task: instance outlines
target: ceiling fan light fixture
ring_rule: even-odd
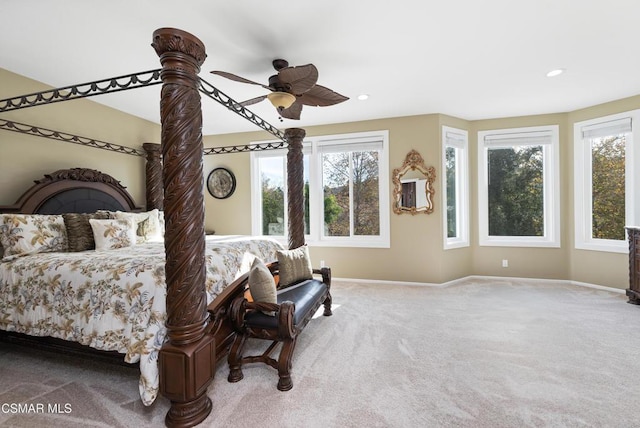
[[[269,100],[278,111],[289,108],[296,100],[295,95],[285,92],[276,91],[268,94],[267,97]]]

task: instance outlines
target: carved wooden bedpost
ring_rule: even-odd
[[[284,136],[288,143],[287,163],[288,179],[288,215],[289,237],[289,249],[297,248],[305,244],[304,223],[304,183],[303,140],[306,134],[305,129],[295,128],[290,128],[285,130]]]
[[[187,32],[170,28],[160,28],[153,33],[153,46],[160,58],[162,80],[161,105],[164,202],[166,228],[165,237],[167,294],[166,301],[168,342],[162,347],[159,358],[160,380],[160,392],[172,402],[165,421],[168,426],[182,427],[193,426],[203,421],[211,411],[212,405],[206,394],[207,388],[213,379],[216,362],[213,336],[204,333],[208,323],[206,290],[203,176],[202,167],[202,116],[197,74],[206,57],[205,48],[201,41]]]
[[[156,143],[144,143],[143,148],[146,153],[146,209],[149,210],[157,209],[162,211],[164,201],[162,176],[161,145]]]

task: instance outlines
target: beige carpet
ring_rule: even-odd
[[[483,280],[442,288],[334,282],[334,316],[313,319],[299,338],[293,365],[294,388],[288,392],[276,391],[277,371],[264,365],[246,366],[243,381],[232,385],[226,381],[227,368],[222,365],[209,392],[213,402],[213,412],[201,426],[341,427],[640,427],[640,307],[627,304],[622,294],[574,286],[544,283]],[[144,408],[137,396],[137,371],[114,365],[31,351],[14,345],[0,344],[0,407],[0,425],[20,427],[113,427],[162,426],[168,402],[161,398],[152,407]],[[6,403],[57,404],[64,413],[11,413]]]

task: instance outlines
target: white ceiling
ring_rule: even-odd
[[[296,0],[114,0],[106,1],[70,0],[0,0],[0,67],[56,87],[159,68],[159,60],[150,44],[154,29],[171,26],[192,33],[205,43],[208,56],[199,75],[238,102],[267,93],[262,87],[238,83],[208,73],[212,70],[224,70],[264,84],[274,72],[270,62],[277,57],[287,59],[291,65],[315,64],[320,72],[318,82],[352,99],[331,107],[304,107],[301,120],[278,122],[278,115],[266,100],[249,108],[277,128],[295,127],[420,114],[441,113],[469,120],[570,111],[640,93],[640,0],[398,0],[392,1]],[[159,123],[159,86],[100,96],[91,99]],[[206,97],[203,101],[204,135],[256,130],[254,126]],[[546,78],[547,71],[563,67],[567,72],[555,78]],[[368,101],[357,101],[358,94],[370,94]]]

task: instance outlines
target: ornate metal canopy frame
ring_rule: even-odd
[[[88,82],[69,86],[27,94],[0,100],[0,113],[87,97],[161,84],[160,69],[157,69]],[[259,144],[210,148],[204,150],[204,155],[278,149],[287,147],[284,133],[203,79],[198,77],[198,91],[254,124],[278,138],[279,143]],[[97,140],[68,133],[0,119],[0,129],[98,148],[136,156],[145,156],[144,151],[112,143]]]
[[[0,113],[39,105],[55,103],[80,98],[84,98],[97,95],[121,91],[136,88],[161,84],[160,75],[160,69],[141,72],[79,84],[71,85],[55,89],[47,90],[0,100]]]
[[[17,122],[0,119],[0,129],[56,140],[66,142],[107,150],[130,155],[141,156],[145,156],[144,151],[112,143],[110,143],[90,138],[34,126]]]

